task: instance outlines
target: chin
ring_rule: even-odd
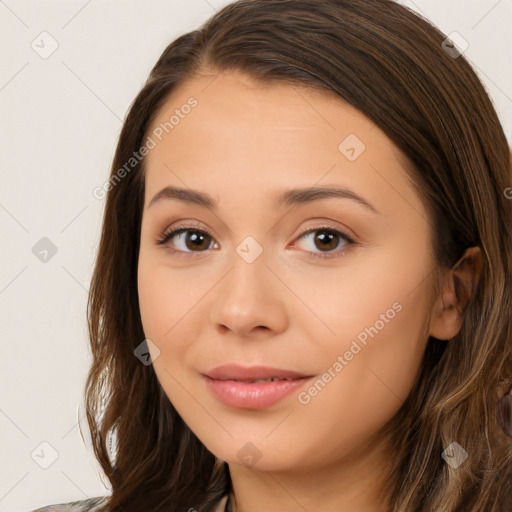
[[[215,456],[231,465],[239,465],[259,471],[280,471],[287,470],[300,464],[301,455],[292,453],[288,450],[280,450],[278,446],[283,444],[277,438],[272,441],[264,439],[268,432],[261,436],[261,442],[252,436],[247,436],[244,438],[231,439],[224,444],[219,444],[218,439],[207,444],[203,443]]]

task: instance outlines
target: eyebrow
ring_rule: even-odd
[[[274,199],[274,207],[285,206],[293,206],[307,204],[320,200],[330,198],[348,199],[360,204],[375,214],[380,213],[373,205],[350,189],[332,185],[330,186],[322,186],[291,189],[278,194]],[[218,202],[213,197],[203,192],[187,188],[183,188],[167,186],[157,193],[151,200],[146,209],[163,200],[178,200],[186,203],[198,205],[211,210],[217,210]]]

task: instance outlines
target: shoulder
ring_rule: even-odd
[[[34,512],[101,512],[101,507],[107,503],[108,497],[98,497],[84,500],[58,504],[48,505],[33,511]]]

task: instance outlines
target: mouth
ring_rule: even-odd
[[[220,402],[232,408],[256,410],[270,407],[293,393],[314,377],[313,375],[306,375],[296,371],[280,369],[262,366],[244,367],[232,364],[218,367],[202,375],[207,387]]]

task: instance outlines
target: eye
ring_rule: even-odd
[[[193,226],[184,226],[163,234],[161,238],[156,242],[160,245],[164,245],[171,241],[178,245],[177,249],[172,248],[172,252],[182,252],[186,253],[195,252],[203,252],[210,248],[211,242],[213,238],[210,233],[204,230],[200,230]]]
[[[300,235],[299,240],[304,239],[308,241],[309,248],[305,250],[310,253],[312,257],[327,258],[331,258],[340,257],[346,250],[347,246],[354,244],[355,242],[351,237],[335,229],[328,227],[320,227],[311,229]],[[315,253],[314,250],[316,248],[320,249],[321,253]]]

